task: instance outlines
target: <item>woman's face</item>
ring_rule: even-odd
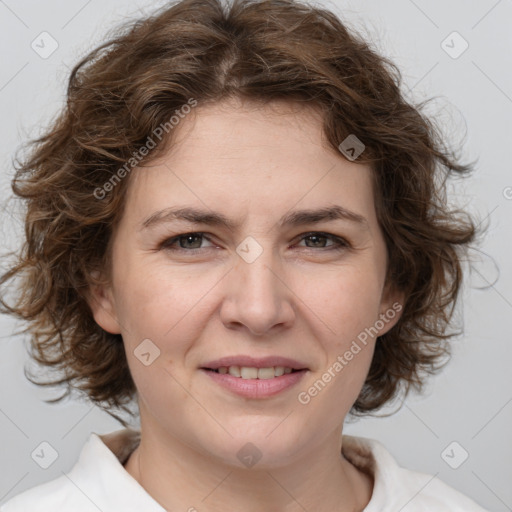
[[[122,335],[132,376],[138,390],[142,427],[162,439],[177,440],[193,449],[238,466],[261,457],[259,464],[273,466],[294,461],[338,436],[345,416],[361,391],[372,357],[376,337],[390,329],[399,318],[398,296],[384,290],[387,258],[385,243],[377,222],[369,168],[336,154],[322,139],[321,118],[315,111],[274,102],[274,108],[226,103],[213,106],[199,106],[175,128],[176,146],[149,167],[134,169],[126,199],[126,208],[113,240],[112,281],[109,287],[96,290],[96,299],[92,303],[95,319],[105,330]],[[171,214],[176,208],[187,215]]]

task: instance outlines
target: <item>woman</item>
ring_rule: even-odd
[[[18,170],[12,189],[27,202],[26,241],[17,265],[1,277],[4,284],[16,276],[23,292],[14,305],[3,301],[4,310],[28,321],[35,360],[62,371],[58,381],[82,392],[113,415],[137,399],[141,432],[127,428],[104,437],[92,434],[71,473],[18,495],[2,507],[4,512],[65,510],[312,511],[482,511],[481,507],[433,477],[402,469],[379,442],[341,435],[347,414],[373,412],[410,387],[421,388],[423,371],[433,372],[447,356],[448,326],[461,281],[461,256],[477,233],[472,218],[451,212],[443,198],[442,176],[469,172],[442,145],[433,124],[401,96],[399,72],[325,10],[290,1],[238,1],[226,6],[216,1],[183,0],[140,22],[87,56],[71,73],[66,109]]]

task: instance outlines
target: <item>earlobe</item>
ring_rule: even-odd
[[[381,302],[381,308],[379,317],[382,323],[381,322],[382,329],[379,329],[379,337],[386,333],[397,324],[401,317],[403,312],[404,306],[405,295],[403,291],[397,290],[393,287],[389,287],[386,291]]]
[[[121,333],[116,311],[115,302],[111,287],[105,283],[100,281],[98,271],[90,275],[93,279],[94,283],[90,285],[88,289],[87,300],[95,321],[102,328],[106,331],[112,334],[119,334]]]

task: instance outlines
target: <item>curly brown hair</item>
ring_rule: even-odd
[[[53,381],[35,382],[41,385],[66,385],[63,397],[77,389],[116,418],[112,411],[133,401],[136,389],[129,371],[121,335],[106,332],[95,323],[86,297],[95,271],[102,270],[110,277],[110,240],[123,211],[129,174],[99,200],[95,192],[106,184],[162,124],[193,97],[201,105],[235,97],[266,103],[276,100],[295,101],[321,110],[324,134],[335,151],[350,133],[356,135],[367,147],[356,161],[372,166],[376,211],[388,248],[388,282],[404,292],[403,314],[397,324],[379,339],[366,381],[351,413],[369,413],[412,387],[420,390],[426,375],[438,369],[449,354],[448,338],[458,333],[449,329],[462,282],[462,256],[478,233],[474,220],[465,212],[448,207],[445,181],[450,176],[466,176],[474,165],[461,163],[453,150],[444,145],[440,128],[422,111],[429,100],[414,106],[401,93],[401,73],[392,62],[377,53],[354,31],[349,31],[333,12],[291,0],[236,0],[223,6],[220,0],[182,0],[121,28],[105,43],[92,51],[73,68],[68,82],[67,103],[43,136],[28,143],[30,151],[25,159],[16,158],[12,189],[25,203],[25,239],[13,265],[0,277],[2,287],[15,278],[19,279],[15,301],[10,305],[2,293],[1,308],[27,322],[32,358],[58,372]],[[141,166],[157,158],[172,142],[172,129],[144,160]]]

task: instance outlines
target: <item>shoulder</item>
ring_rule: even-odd
[[[413,471],[401,467],[387,450],[377,441],[370,439],[348,436],[343,436],[343,445],[342,452],[347,459],[362,470],[371,473],[374,479],[374,488],[371,500],[364,512],[389,512],[399,510],[403,512],[430,512],[434,510],[438,512],[487,512],[482,507],[461,493],[444,483],[436,476]]]
[[[29,489],[17,495],[1,507],[0,512],[48,512],[51,510],[64,510],[71,507],[76,507],[76,510],[87,510],[82,506],[86,504],[80,502],[81,497],[76,494],[77,489],[72,489],[72,483],[63,476],[56,479]]]
[[[38,485],[19,494],[3,505],[0,512],[48,512],[52,510],[71,510],[84,511],[91,510],[92,505],[87,496],[80,488],[94,483],[89,481],[89,467],[93,460],[98,469],[103,471],[106,453],[102,448],[102,440],[95,434],[91,434],[81,451],[79,459],[70,472],[48,482]]]
[[[134,510],[131,506],[141,506],[147,510],[160,510],[145,493],[124,469],[122,464],[138,442],[138,433],[127,429],[102,436],[92,433],[83,447],[78,460],[70,472],[50,481],[27,490],[14,497],[0,508],[0,512],[53,512],[57,511],[90,512],[117,510],[119,505],[123,510]]]

